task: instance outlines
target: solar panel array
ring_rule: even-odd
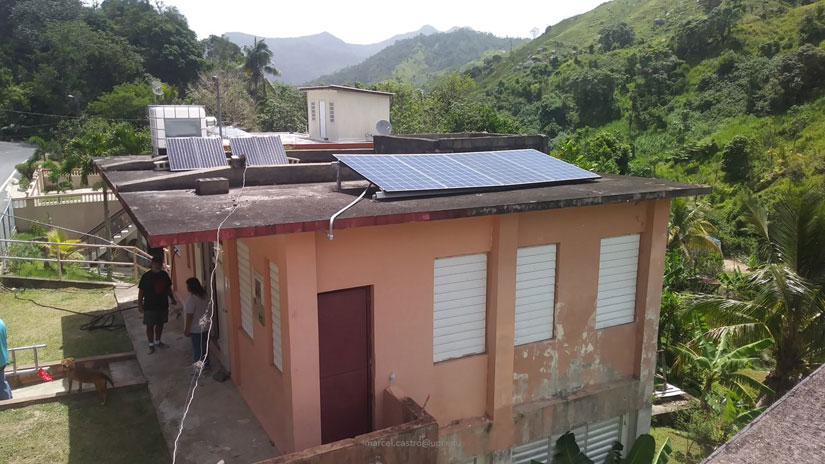
[[[334,155],[338,160],[354,170],[383,190],[379,197],[408,196],[418,194],[431,194],[443,190],[497,188],[521,185],[542,184],[599,179],[600,176],[533,149],[447,154],[359,155]]]
[[[181,171],[202,169],[227,166],[227,159],[223,148],[222,139],[215,137],[175,137],[173,138],[167,138],[167,154],[171,171]]]
[[[247,164],[251,166],[266,166],[284,164],[289,163],[280,136],[275,136],[254,136],[232,137],[229,138],[233,155],[237,155],[242,154],[246,156]]]

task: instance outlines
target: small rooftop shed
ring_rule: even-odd
[[[380,121],[390,121],[390,108],[392,93],[335,85],[304,87],[299,89],[307,94],[308,127],[310,138],[317,141],[340,142],[372,141],[372,136],[378,133],[377,126]]]

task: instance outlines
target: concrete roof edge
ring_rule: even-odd
[[[708,186],[687,187],[630,194],[619,194],[587,198],[578,198],[482,207],[463,208],[409,213],[338,218],[335,223],[335,230],[363,227],[399,224],[417,222],[518,213],[575,207],[581,207],[666,199],[707,194],[713,190]],[[221,239],[249,238],[262,236],[327,230],[329,224],[327,220],[314,220],[305,222],[258,225],[222,229]],[[213,241],[217,234],[217,230],[204,230],[202,231],[152,235],[144,231],[150,246],[157,247],[179,244]]]

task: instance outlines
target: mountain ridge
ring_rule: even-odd
[[[310,82],[322,75],[332,73],[340,69],[357,64],[398,41],[421,35],[430,35],[439,31],[431,25],[425,25],[417,30],[395,35],[385,40],[370,44],[351,44],[326,31],[310,35],[294,37],[272,37],[266,38],[241,32],[228,32],[223,35],[228,39],[241,47],[251,45],[255,38],[264,40],[273,52],[275,65],[282,73],[277,80],[294,85]]]

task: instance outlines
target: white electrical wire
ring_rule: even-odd
[[[174,443],[172,459],[172,464],[175,464],[178,450],[178,442],[183,432],[185,422],[189,409],[194,398],[200,376],[202,375],[205,362],[208,358],[209,352],[209,341],[213,325],[215,290],[216,283],[213,283],[218,261],[218,256],[222,251],[220,243],[220,234],[224,225],[234,213],[240,205],[240,200],[245,189],[246,175],[248,165],[244,165],[243,178],[240,190],[234,201],[235,203],[226,217],[222,220],[217,229],[216,238],[217,249],[209,279],[210,295],[206,320],[208,324],[206,349],[205,347],[203,358],[195,363],[196,373],[192,378],[185,408],[180,423],[179,429],[176,437]]]

